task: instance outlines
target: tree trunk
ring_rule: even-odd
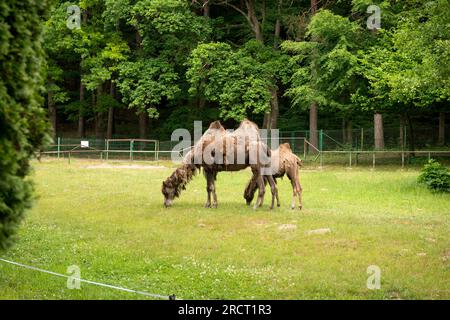
[[[274,49],[277,49],[279,45],[280,36],[281,28],[281,24],[279,19],[277,19],[276,22],[275,26],[274,41]]]
[[[203,16],[209,18],[210,16],[210,7],[209,0],[205,0],[203,6]]]
[[[314,147],[318,148],[318,141],[317,122],[318,106],[317,102],[313,102],[310,106],[310,113],[309,122],[310,132],[310,142]],[[311,0],[311,13],[313,16],[316,12],[318,7],[317,4],[317,0]],[[313,64],[312,69],[313,67],[312,73],[314,74],[315,73],[314,66]]]
[[[409,150],[411,151],[410,156],[414,156],[415,155],[414,150],[415,152],[415,134],[414,132],[412,120],[409,114],[406,115],[409,129],[409,133],[408,137],[409,143]]]
[[[55,103],[53,99],[53,92],[49,90],[48,93],[48,109],[49,119],[52,126],[53,132],[52,136],[54,137],[52,138],[56,138],[56,131],[57,121],[56,114],[57,112]]]
[[[113,134],[114,126],[114,109],[113,107],[109,107],[108,112],[107,132],[106,137],[107,139],[111,139]],[[113,81],[111,81],[110,86],[110,94],[113,99],[115,98],[115,86]]]
[[[278,91],[274,88],[275,89],[271,89],[271,105],[270,124],[270,129],[276,129],[277,127],[278,118],[279,114],[279,108],[278,95]]]
[[[318,107],[316,102],[312,103],[310,107],[310,111],[309,116],[310,114],[309,124],[309,128],[310,134],[309,141],[314,147],[318,149],[318,138],[317,123]]]
[[[269,129],[271,121],[270,116],[271,118],[271,111],[267,112],[265,112],[263,121],[263,125],[262,128],[265,129]]]
[[[444,112],[440,112],[439,115],[439,133],[438,142],[441,146],[445,145],[445,114]]]
[[[95,115],[95,135],[97,139],[103,138],[103,133],[104,121],[102,112],[97,112]],[[94,91],[93,94],[93,106],[97,106],[96,105],[98,101],[98,97],[102,94],[102,86],[100,85],[97,89],[97,97],[95,97]]]
[[[261,25],[257,17],[255,9],[254,0],[246,0],[245,3],[246,3],[247,11],[247,16],[251,27],[255,35],[256,40],[262,43],[264,42],[263,38],[263,34],[261,29]]]
[[[382,114],[376,113],[374,115],[374,135],[375,149],[377,150],[381,150],[385,148],[384,140],[384,136],[383,119]]]
[[[316,0],[311,0],[310,3],[311,9],[311,13],[314,15],[316,12],[318,8],[318,1]]]
[[[82,83],[82,70],[80,73],[80,107],[78,121],[78,136],[83,139],[86,135],[85,122],[84,114],[83,105],[85,98],[85,87]],[[82,13],[82,25],[85,26],[87,25],[88,14],[87,10],[83,10]]]
[[[350,119],[346,121],[346,143],[352,146],[353,146],[353,132],[352,119],[351,121]]]
[[[83,106],[85,98],[85,89],[84,85],[83,85],[80,80],[80,105],[78,120],[78,135],[80,138],[84,138],[86,134],[85,131],[85,122]]]
[[[139,135],[140,139],[146,139],[147,137],[147,129],[148,117],[145,111],[144,112],[140,112],[138,116],[139,116]]]
[[[400,115],[400,116],[399,141],[399,145],[402,150],[405,148],[404,140],[405,134],[406,118],[407,117],[403,114]]]
[[[342,122],[342,140],[343,144],[346,144],[346,121],[345,117],[343,117]]]

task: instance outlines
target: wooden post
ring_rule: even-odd
[[[376,160],[375,151],[373,154],[373,169],[375,169]]]
[[[130,161],[133,161],[133,154],[134,140],[131,140],[130,143]]]
[[[109,158],[109,139],[106,139],[106,159],[108,162]]]
[[[402,149],[402,168],[404,168],[404,164],[405,158],[404,152]]]
[[[59,160],[60,156],[60,137],[58,137],[57,140],[57,157]]]

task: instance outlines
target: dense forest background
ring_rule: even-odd
[[[168,140],[175,128],[192,128],[194,120],[212,121],[220,118],[228,128],[246,116],[264,128],[278,128],[285,131],[309,130],[309,140],[317,146],[317,129],[337,130],[342,133],[342,142],[352,142],[354,129],[363,128],[374,130],[374,147],[383,148],[386,135],[393,135],[403,144],[402,130],[409,130],[409,147],[414,148],[414,131],[424,127],[431,130],[439,145],[445,145],[445,116],[449,111],[450,83],[450,1],[305,0],[86,0],[71,2],[53,0],[51,14],[45,23],[43,43],[47,58],[46,101],[55,136],[108,138],[115,137],[136,137]]]

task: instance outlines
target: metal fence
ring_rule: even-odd
[[[393,128],[385,128],[385,150],[374,150],[373,141],[373,129],[353,129],[349,137],[348,131],[344,133],[338,130],[317,130],[318,146],[313,146],[310,142],[310,132],[306,130],[292,131],[279,131],[279,144],[289,142],[292,150],[306,161],[321,166],[329,164],[341,164],[351,167],[357,165],[368,165],[372,166],[385,164],[402,165],[425,163],[430,158],[437,158],[445,162],[449,162],[450,150],[449,146],[439,146],[436,128],[416,128],[415,133],[416,150],[408,150],[408,128],[395,128],[398,135],[394,136]],[[41,155],[66,159],[78,158],[112,160],[143,160],[147,161],[170,160],[173,153],[180,153],[173,150],[179,141],[161,141],[154,139],[87,139],[59,137],[55,139],[55,143],[41,151]],[[448,136],[450,132],[450,127],[446,131]],[[269,146],[271,141],[269,137],[267,141]],[[450,141],[450,137],[446,137],[446,141]]]

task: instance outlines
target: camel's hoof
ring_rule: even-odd
[[[217,204],[213,204],[212,208],[217,208]]]
[[[280,207],[280,203],[279,204],[278,202],[277,207]]]
[[[209,203],[205,203],[204,207],[206,208],[210,208],[211,206],[211,204]]]
[[[302,206],[299,206],[299,210],[302,210]]]
[[[295,206],[291,206],[291,210],[294,210],[295,208]]]

